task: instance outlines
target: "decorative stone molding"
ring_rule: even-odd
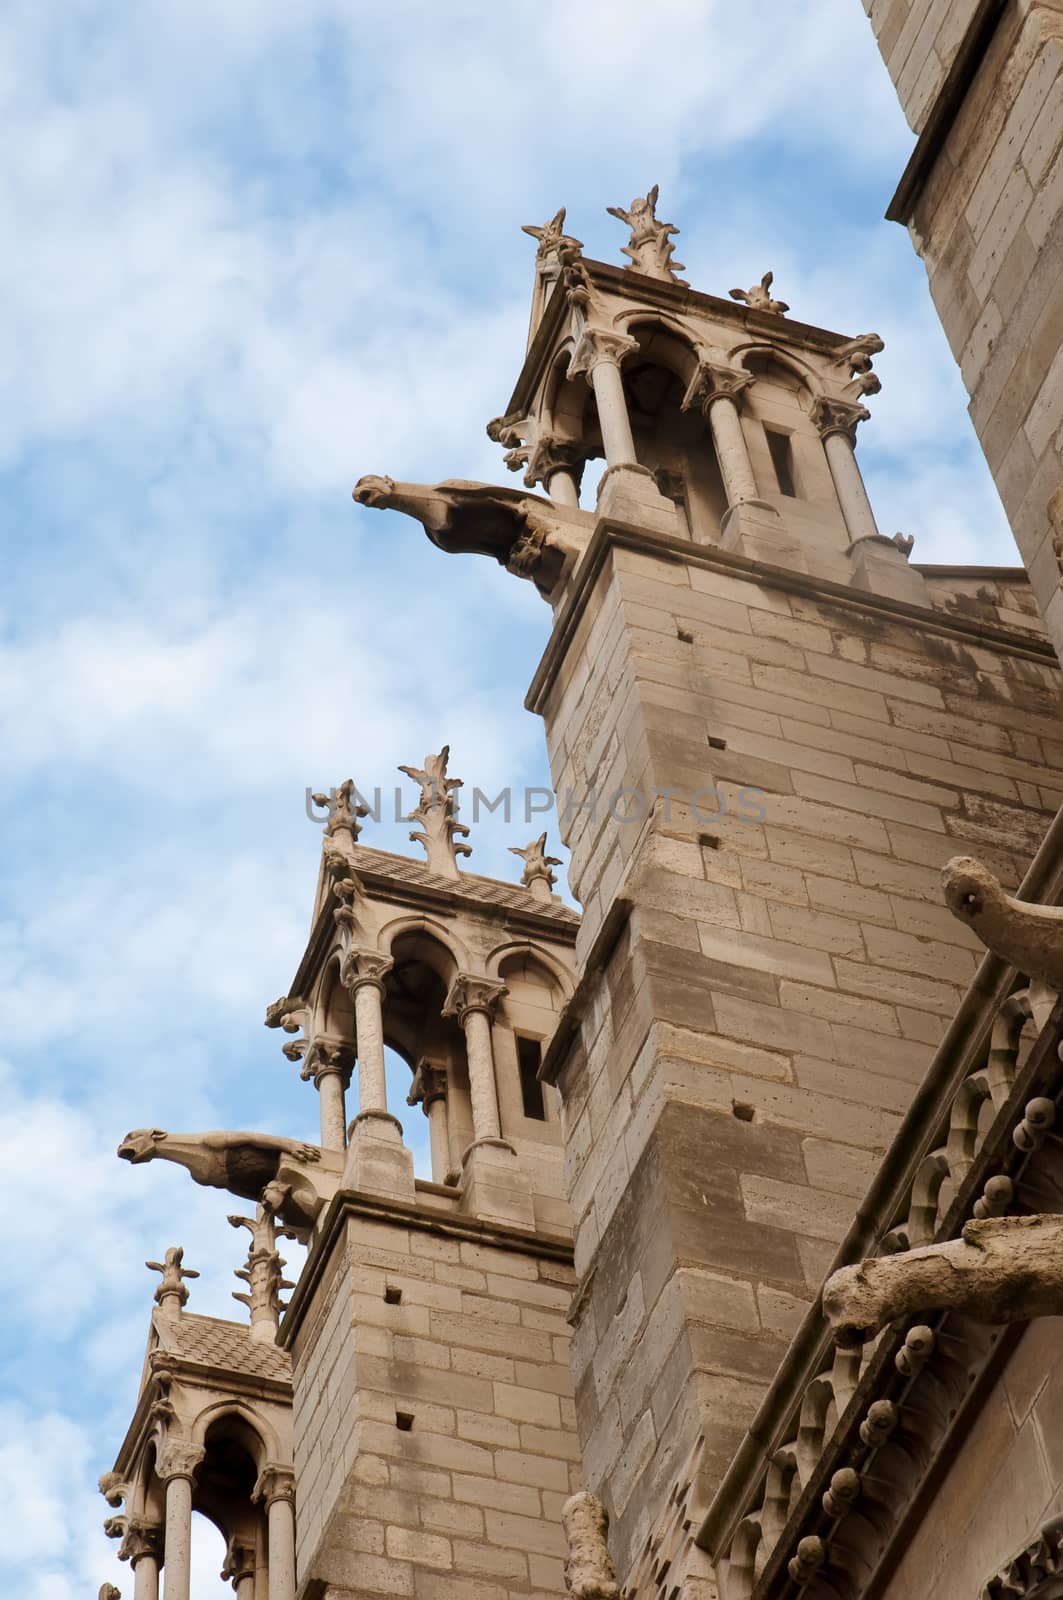
[[[1046,1600],[1060,1592],[1057,1584],[1050,1582],[1063,1574],[1063,1514],[1045,1523],[1029,1544],[987,1581],[980,1594],[979,1600],[1035,1600],[1043,1594]]]
[[[252,1500],[256,1503],[264,1503],[267,1509],[276,1501],[285,1501],[294,1505],[295,1493],[294,1474],[292,1468],[268,1462],[261,1471],[252,1491]]]
[[[972,857],[955,857],[946,864],[941,873],[946,904],[957,918],[966,923],[992,952],[1057,992],[1063,991],[1063,908],[1023,902],[1006,893],[992,871]]]
[[[512,471],[525,464],[527,468],[522,481],[530,489],[541,483],[547,490],[550,478],[558,471],[570,472],[578,490],[587,460],[599,453],[594,447],[575,440],[565,440],[547,436],[538,440],[535,446],[522,452],[512,450],[505,460]],[[509,459],[523,454],[523,460]]]
[[[411,1107],[421,1104],[424,1115],[428,1115],[430,1106],[437,1101],[446,1100],[448,1089],[447,1073],[444,1067],[432,1063],[426,1059],[422,1059],[415,1070],[406,1102]]]
[[[197,1270],[183,1268],[183,1247],[171,1247],[166,1250],[163,1262],[146,1261],[145,1266],[162,1274],[162,1280],[155,1290],[154,1299],[162,1311],[171,1317],[178,1316],[190,1296],[184,1280],[197,1279],[200,1275]]]
[[[139,1517],[130,1517],[117,1552],[119,1560],[128,1561],[135,1570],[137,1563],[145,1556],[161,1561],[163,1553],[162,1527]]]
[[[339,1078],[345,1091],[349,1088],[356,1057],[353,1045],[347,1041],[326,1035],[318,1035],[308,1047],[300,1075],[303,1081],[312,1081],[320,1091],[322,1079],[333,1074]],[[347,959],[353,955],[364,960],[367,955],[376,955],[376,952],[350,952]],[[386,960],[385,974],[391,965],[390,958],[377,958]],[[366,977],[358,981],[380,981],[377,977],[372,978]]]
[[[361,987],[368,985],[376,988],[382,996],[385,991],[385,980],[393,965],[392,958],[374,949],[354,947],[347,952],[341,965],[340,976],[342,984],[352,995]]]
[[[773,272],[769,270],[763,276],[759,284],[753,285],[748,290],[732,289],[729,293],[731,298],[744,303],[751,309],[781,316],[785,315],[790,308],[788,304],[772,297],[770,291],[773,281]]]
[[[623,207],[607,207],[607,213],[626,223],[631,231],[628,244],[622,247],[622,253],[630,258],[629,268],[649,277],[686,286],[686,281],[678,277],[678,272],[684,269],[683,264],[673,260],[675,246],[669,241],[681,231],[672,224],[660,222],[656,216],[655,208],[659,193],[659,185],[654,185],[645,197],[636,197],[626,211]]]
[[[811,406],[811,420],[818,430],[821,438],[825,441],[831,434],[840,434],[855,446],[856,432],[859,422],[870,420],[870,412],[862,404],[818,395]]]
[[[564,225],[566,217],[566,207],[561,207],[550,220],[541,226],[529,225],[522,225],[521,231],[536,239],[538,243],[536,256],[537,262],[557,261],[563,249],[581,251],[583,247],[582,242],[564,233]]]
[[[467,1017],[471,1012],[481,1012],[492,1019],[498,1003],[508,992],[507,986],[500,981],[459,972],[452,982],[442,1012],[444,1017],[455,1017],[463,1027]]]
[[[1063,1216],[1040,1215],[972,1220],[965,1225],[961,1238],[886,1257],[872,1258],[833,1273],[823,1288],[823,1309],[839,1344],[860,1342],[898,1318],[933,1309],[953,1309],[987,1324],[1004,1324],[1063,1313]]]
[[[234,1590],[238,1590],[238,1586],[242,1580],[255,1577],[255,1552],[252,1547],[241,1542],[237,1535],[231,1535],[227,1543],[225,1558],[219,1575],[222,1581],[231,1581]]]
[[[285,1160],[308,1164],[320,1162],[320,1148],[298,1140],[251,1132],[214,1131],[199,1133],[171,1133],[158,1129],[138,1129],[127,1134],[118,1148],[119,1157],[135,1165],[161,1158],[185,1167],[195,1182],[207,1187],[223,1189],[239,1197],[268,1203],[285,1224],[304,1227],[313,1221],[323,1202],[308,1176],[302,1184],[278,1183],[278,1171]]]
[[[156,1461],[156,1473],[164,1483],[179,1477],[193,1481],[197,1469],[205,1455],[204,1449],[193,1441],[176,1437],[167,1437],[158,1453]]]
[[[561,1507],[561,1520],[568,1548],[564,1569],[566,1591],[576,1600],[620,1600],[620,1590],[607,1542],[609,1519],[605,1506],[597,1496],[585,1491],[571,1496]]]
[[[553,887],[557,880],[551,868],[562,863],[561,859],[547,856],[545,850],[547,835],[545,830],[539,837],[523,847],[509,846],[509,851],[521,857],[525,864],[520,881],[536,898],[547,900],[551,898]]]
[[[446,744],[438,754],[425,756],[424,768],[401,766],[397,769],[421,785],[418,805],[405,820],[418,822],[421,827],[408,835],[412,841],[422,844],[427,856],[429,869],[447,877],[460,877],[456,857],[472,855],[471,846],[457,841],[469,835],[469,828],[457,820],[456,792],[463,786],[463,781],[447,776],[450,748]]]
[[[120,1473],[114,1470],[103,1473],[98,1480],[98,1488],[100,1493],[105,1499],[108,1505],[118,1509],[129,1496],[130,1486]]]
[[[703,360],[698,365],[681,402],[681,410],[686,411],[698,409],[707,420],[712,403],[719,398],[727,398],[738,404],[742,396],[754,381],[753,375],[743,370]]]
[[[568,365],[567,376],[571,379],[584,374],[589,382],[596,366],[606,364],[619,368],[626,357],[638,349],[638,344],[635,339],[611,329],[595,326],[587,326],[583,330]]]

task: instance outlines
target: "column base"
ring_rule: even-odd
[[[348,1132],[349,1141],[343,1176],[343,1188],[368,1192],[411,1203],[415,1202],[414,1166],[412,1154],[403,1144],[401,1124],[389,1112],[370,1110],[359,1114],[351,1123]]]
[[[483,1139],[469,1146],[462,1158],[463,1177],[460,1212],[503,1226],[531,1233],[535,1231],[534,1208],[529,1180],[520,1167],[516,1152],[507,1141],[500,1139]]]
[[[777,508],[764,500],[751,499],[736,502],[728,508],[721,522],[720,548],[761,562],[803,572],[808,570],[805,550],[800,540],[785,529]]]
[[[597,493],[597,510],[599,515],[649,528],[654,531],[677,536],[685,534],[687,530],[680,520],[676,505],[662,494],[650,468],[634,464],[621,464],[607,469],[600,480]]]
[[[872,535],[854,541],[849,547],[848,553],[852,569],[851,583],[853,588],[930,608],[931,600],[925,579],[921,573],[910,565],[907,557],[895,541],[883,535]]]

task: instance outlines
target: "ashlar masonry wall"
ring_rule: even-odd
[[[322,1593],[413,1597],[417,1600],[507,1600],[507,1596],[563,1595],[561,1504],[580,1482],[566,1314],[574,1285],[569,1252],[558,1242],[508,1236],[479,1223],[438,1225],[427,1213],[405,1217],[351,1199],[292,1311],[293,1396],[299,1581]]]
[[[584,907],[577,1034],[555,1047],[579,1277],[573,1356],[586,1481],[609,1502],[621,1582],[632,1569],[682,1460],[702,1436],[701,1496],[717,1485],[974,971],[981,951],[941,902],[940,868],[952,856],[974,852],[1014,886],[1043,834],[1063,788],[1059,668],[1027,607],[984,574],[961,600],[941,576],[929,586],[941,609],[906,607],[632,530],[602,526],[528,698],[543,716],[572,859],[571,882]],[[618,824],[606,801],[623,788],[641,820]],[[715,784],[724,810],[703,793],[697,812],[684,800]],[[1002,612],[1028,627],[1000,627]]]
[[[925,264],[934,301],[971,398],[970,412],[1056,648],[1063,648],[1063,597],[1060,559],[1053,542],[1063,530],[1050,523],[1048,501],[1063,482],[1063,279],[1063,0],[874,0],[864,2],[904,111],[921,140],[890,214],[908,225]]]

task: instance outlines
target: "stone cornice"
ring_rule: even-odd
[[[390,1224],[442,1237],[572,1265],[573,1245],[562,1237],[540,1233],[531,1235],[472,1218],[443,1214],[394,1201],[386,1201],[351,1190],[340,1190],[330,1204],[283,1317],[277,1343],[288,1350],[301,1325],[328,1262],[341,1237],[347,1218],[354,1217]]]
[[[917,624],[921,631],[965,639],[983,646],[1055,666],[1059,664],[1051,642],[1003,625],[985,623],[860,590],[836,582],[764,563],[710,546],[694,544],[689,540],[603,519],[597,525],[555,621],[553,632],[525,697],[525,708],[541,715],[590,593],[613,548],[627,549],[673,564],[677,563],[749,579],[758,585],[867,613],[876,613]],[[944,569],[962,576],[968,569]]]
[[[745,331],[763,335],[765,342],[832,353],[850,341],[849,337],[786,317],[784,324],[776,315],[756,310],[727,298],[722,298],[682,285],[652,278],[628,268],[581,257],[593,285],[617,297],[617,310],[635,303],[675,315],[690,312],[706,314],[733,327],[738,335]],[[504,415],[525,415],[547,369],[571,312],[564,295],[555,288],[544,312]]]

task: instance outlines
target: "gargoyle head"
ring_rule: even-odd
[[[830,1325],[837,1345],[844,1349],[857,1349],[875,1334],[879,1325],[877,1318],[872,1314],[866,1322],[856,1316],[853,1303],[854,1297],[859,1300],[874,1285],[867,1272],[868,1262],[839,1269],[827,1279],[822,1295],[822,1307],[824,1316]]]
[[[128,1132],[118,1147],[117,1156],[134,1164],[152,1160],[158,1152],[158,1147],[167,1137],[166,1131],[158,1129],[139,1129]]]
[[[390,477],[373,474],[360,477],[353,491],[353,498],[357,503],[372,507],[378,507],[386,505],[395,489],[395,483]]]
[[[126,1496],[128,1485],[119,1473],[113,1470],[104,1473],[98,1480],[98,1487],[101,1494],[112,1507],[117,1508],[121,1505]]]
[[[949,861],[942,870],[942,881],[945,900],[950,910],[962,920],[971,921],[983,911],[986,905],[1000,895],[1000,885],[995,876],[979,861],[970,857],[956,857]]]

